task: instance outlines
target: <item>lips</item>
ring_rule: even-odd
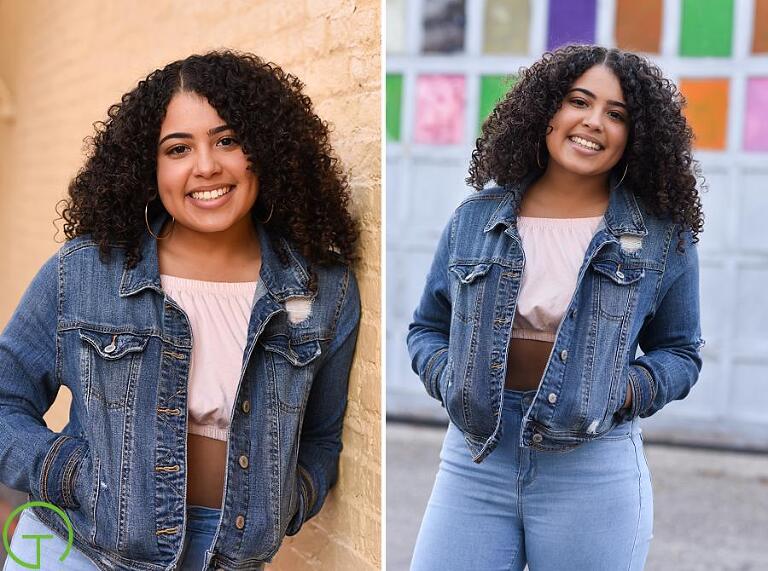
[[[567,138],[575,144],[585,149],[595,151],[599,151],[604,150],[605,147],[595,139],[591,137],[580,135],[572,135]]]
[[[220,186],[219,189],[224,188],[228,190],[222,194],[216,194],[220,191],[204,191],[201,193],[196,192],[191,194],[186,195],[185,200],[191,206],[196,209],[209,210],[213,210],[221,208],[225,205],[232,201],[232,197],[237,191],[237,186]]]
[[[186,196],[190,197],[196,200],[214,200],[231,192],[235,187],[231,185],[221,185],[217,187],[202,187],[190,192]]]

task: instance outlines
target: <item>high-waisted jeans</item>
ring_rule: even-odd
[[[536,392],[505,390],[502,421],[504,432],[498,447],[479,465],[473,462],[459,429],[450,424],[442,447],[440,467],[419,533],[411,566],[412,571],[464,571],[472,569],[487,571],[522,571],[527,564],[530,571],[638,571],[643,569],[652,536],[653,504],[651,482],[638,421],[621,423],[603,437],[566,452],[543,452],[519,446],[521,420]]]
[[[10,546],[13,553],[25,563],[34,564],[39,561],[41,570],[86,571],[97,571],[98,567],[84,554],[73,546],[63,562],[59,560],[66,548],[66,543],[37,518],[31,510],[25,508],[20,518]],[[203,506],[189,505],[185,540],[179,569],[186,571],[198,571],[203,569],[206,553],[211,547],[219,521],[220,510]],[[7,555],[4,570],[14,570],[29,569],[15,562],[11,556]],[[39,540],[31,538],[24,539],[24,535],[43,535],[52,537]],[[40,556],[38,560],[36,551],[38,540],[40,547]]]

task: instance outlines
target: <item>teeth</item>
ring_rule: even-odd
[[[212,200],[217,198],[225,194],[231,190],[232,187],[226,186],[211,191],[195,192],[191,193],[191,195],[194,199],[201,200]]]
[[[569,139],[576,143],[592,150],[600,150],[601,146],[596,144],[592,142],[577,136],[574,136]]]

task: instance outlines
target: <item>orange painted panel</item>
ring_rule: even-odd
[[[663,0],[618,0],[616,7],[616,26],[615,30],[617,46],[623,49],[648,53],[659,53],[661,37],[663,4]]]
[[[695,135],[694,146],[698,149],[723,150],[726,146],[728,100],[729,83],[727,79],[689,79],[681,79],[679,85],[687,103],[684,111],[686,118],[693,130]]]
[[[768,53],[768,0],[755,0],[755,12],[753,20],[754,24],[752,48],[752,53]]]

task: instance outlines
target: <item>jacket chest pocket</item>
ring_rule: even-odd
[[[627,316],[632,306],[640,281],[645,276],[645,269],[641,267],[624,266],[620,261],[613,259],[594,259],[591,264],[595,286],[593,290],[599,312],[605,318],[616,321],[621,321]]]
[[[469,324],[477,320],[483,301],[487,275],[491,267],[490,263],[480,263],[476,264],[453,264],[448,267],[454,281],[452,295],[452,308],[453,318],[457,319],[463,323]]]
[[[138,378],[144,352],[149,339],[149,335],[105,332],[79,328],[78,332],[82,342],[80,360],[84,399],[88,409],[93,398],[100,401],[109,409],[123,409],[126,405]]]
[[[290,412],[297,412],[302,409],[306,400],[316,368],[318,358],[322,353],[320,341],[315,338],[292,338],[286,334],[278,334],[262,339],[261,344],[264,348],[268,369],[281,407]]]

